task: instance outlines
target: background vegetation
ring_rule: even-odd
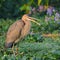
[[[58,10],[59,15],[60,13],[60,6],[59,8],[60,4],[60,0],[0,0],[0,60],[60,60],[60,36],[55,35],[58,34],[60,34],[60,19],[56,20],[55,19],[56,15],[55,17],[56,11],[54,11],[54,13],[50,16],[47,15],[46,11],[41,12],[36,10],[40,9],[38,7],[41,5],[47,6],[45,7],[48,8],[48,6],[52,6],[56,9],[54,10]],[[10,25],[16,21],[16,20],[20,19],[23,14],[27,13],[31,13],[32,12],[31,16],[36,18],[39,20],[37,20],[40,24],[40,26],[39,26],[34,23],[32,23],[32,26],[30,34],[23,40],[18,44],[16,45],[18,46],[14,46],[16,47],[14,48],[18,47],[18,51],[15,50],[17,49],[14,49],[14,50],[16,54],[16,56],[12,51],[12,49],[8,49],[6,50],[4,49],[4,45],[6,37],[6,33]],[[46,34],[54,34],[54,36],[52,35],[50,37],[48,36],[44,36],[44,34],[48,35]],[[48,17],[48,19],[45,19],[45,17]],[[34,9],[33,10],[33,11],[30,10]]]
[[[57,7],[59,7],[60,5],[60,0],[36,0],[38,1],[34,0],[0,0],[0,18],[16,18],[21,16],[22,14],[27,13],[28,13],[28,10],[29,12],[31,5],[33,7],[37,7],[42,4],[43,5],[48,5],[46,6],[51,5]]]

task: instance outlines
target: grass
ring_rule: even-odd
[[[55,21],[48,22],[48,24],[46,24],[46,21],[45,23],[44,18],[39,18],[38,22],[39,21],[41,25],[42,26],[38,26],[34,23],[32,23],[32,25],[31,32],[35,33],[31,35],[30,33],[27,37],[24,37],[26,38],[22,40],[24,41],[19,42],[19,45],[18,43],[16,47],[15,45],[16,48],[18,46],[18,52],[16,55],[13,54],[11,49],[7,49],[5,52],[4,48],[4,45],[6,37],[6,33],[10,25],[15,22],[15,20],[5,19],[7,20],[1,19],[0,20],[0,58],[1,56],[0,60],[59,60],[60,58],[60,37],[53,37],[55,38],[46,37],[42,36],[42,34],[51,33],[56,34],[60,32],[60,25],[54,22]]]

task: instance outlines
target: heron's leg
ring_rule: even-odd
[[[12,46],[12,53],[15,55],[19,54],[18,53],[18,49],[16,43],[14,42]]]
[[[15,54],[15,47],[13,43],[12,49],[14,56]]]
[[[17,56],[17,54],[19,54],[18,50],[19,51],[18,45],[19,46],[19,40],[21,40],[19,37],[15,42],[15,44],[17,44],[15,47],[15,52]],[[17,43],[18,43],[18,44]]]
[[[18,46],[17,45],[15,46],[16,54],[18,54]],[[17,42],[19,45],[18,41],[19,43],[19,39],[18,38],[15,42],[16,45]]]

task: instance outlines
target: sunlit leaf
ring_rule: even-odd
[[[38,7],[40,5],[42,0],[38,0]]]

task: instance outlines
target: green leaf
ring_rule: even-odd
[[[42,0],[38,0],[38,7],[40,5]]]
[[[28,57],[24,56],[23,55],[22,60],[26,60],[27,58]]]

